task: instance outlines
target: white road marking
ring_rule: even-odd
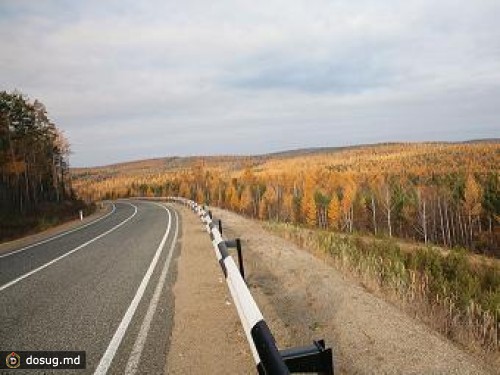
[[[146,341],[149,330],[160,299],[161,294],[165,283],[169,268],[176,244],[177,240],[179,226],[178,221],[178,216],[176,211],[174,211],[176,222],[175,230],[174,234],[167,258],[166,259],[159,280],[152,297],[146,314],[128,360],[124,375],[135,375],[138,369],[140,360]],[[165,207],[160,205],[158,206]]]
[[[106,374],[112,362],[118,348],[125,334],[138,306],[144,294],[145,290],[160,256],[171,228],[172,216],[169,210],[165,207],[164,207],[168,214],[169,218],[168,226],[152,260],[149,267],[142,280],[132,301],[129,306],[109,344],[94,373],[94,375],[102,375]]]
[[[46,239],[13,251],[0,255],[0,259],[6,257],[19,253],[26,250],[49,242],[56,239],[72,233],[87,227],[96,223],[108,217],[115,212],[116,208],[115,204],[112,203],[112,211],[108,213],[102,217],[83,225],[71,230],[67,231]]]
[[[113,227],[107,231],[99,235],[77,247],[62,255],[44,264],[13,280],[1,286],[0,287],[0,292],[15,284],[24,279],[40,271],[62,259],[85,247],[101,238],[117,229],[122,226],[133,218],[137,213],[137,208],[134,204],[127,203],[134,207],[134,213],[129,217],[117,225]]]

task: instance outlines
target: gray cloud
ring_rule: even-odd
[[[461,4],[448,0],[437,3],[427,0],[415,2],[387,1],[243,1],[237,0],[212,2],[198,1],[55,1],[4,0],[0,5],[0,89],[18,89],[44,102],[59,127],[65,130],[73,146],[72,165],[92,165],[162,155],[204,153],[257,153],[290,148],[398,140],[447,140],[499,136],[500,64],[500,5],[498,1],[480,0]]]

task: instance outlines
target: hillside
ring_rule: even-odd
[[[421,145],[427,144],[444,145],[479,144],[500,144],[500,138],[472,140],[461,142],[443,142],[421,143],[387,143],[332,147],[324,147],[304,148],[274,152],[270,153],[253,155],[232,155],[210,156],[191,156],[183,157],[177,156],[140,160],[118,163],[103,166],[72,168],[72,173],[78,177],[85,175],[101,174],[118,175],[144,173],[167,172],[190,167],[194,164],[203,161],[206,165],[217,166],[224,166],[238,169],[238,166],[249,162],[255,164],[259,164],[269,160],[284,159],[288,159],[296,157],[328,155],[344,151],[351,151],[359,149],[366,150],[388,146]]]
[[[265,155],[245,156],[172,157],[118,164],[104,167],[73,170],[73,186],[81,197],[90,201],[117,197],[179,195],[231,209],[250,216],[337,230],[350,233],[357,231],[402,238],[447,246],[463,246],[478,252],[500,255],[498,222],[500,214],[500,200],[499,187],[500,143],[493,140],[474,143],[402,143],[298,150]]]

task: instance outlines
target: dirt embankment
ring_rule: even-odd
[[[334,349],[336,373],[345,374],[482,374],[495,373],[494,369],[490,369],[480,360],[468,354],[423,324],[413,319],[389,303],[371,294],[354,282],[346,279],[335,269],[289,242],[265,231],[259,223],[220,209],[213,209],[214,217],[223,219],[224,237],[240,237],[243,241],[247,280],[252,292],[281,348],[310,344],[313,339],[324,338]]]
[[[187,209],[177,205],[176,209],[181,213],[183,231],[181,239],[181,251],[178,263],[178,277],[174,287],[175,307],[174,324],[166,367],[166,374],[254,374],[256,371],[246,339],[222,273],[215,256],[209,236],[197,216]]]

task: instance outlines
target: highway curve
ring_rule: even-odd
[[[117,201],[113,212],[97,222],[40,244],[0,254],[0,351],[51,350],[86,350],[87,362],[85,373],[109,374],[164,373],[173,313],[173,302],[171,287],[176,274],[173,260],[177,255],[177,238],[180,233],[178,213],[170,206],[152,202],[132,201]]]

